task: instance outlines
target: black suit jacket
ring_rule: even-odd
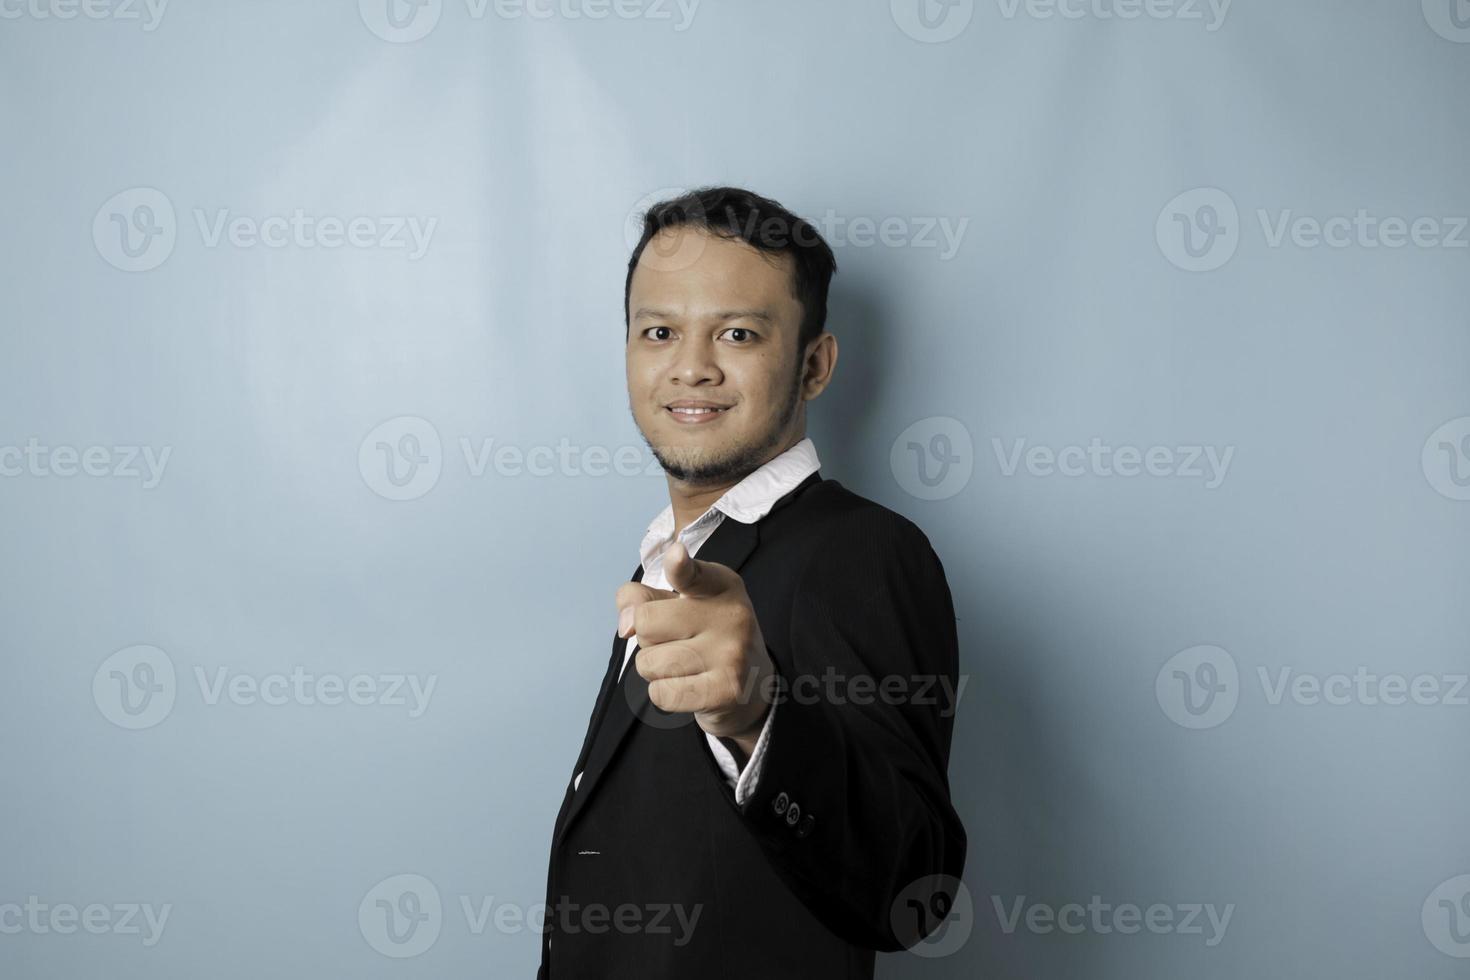
[[[696,557],[735,568],[743,579],[786,696],[777,702],[760,782],[740,806],[691,716],[666,715],[637,700],[638,677],[631,664],[619,681],[626,642],[617,638],[574,772],[584,772],[579,789],[568,788],[554,828],[540,978],[866,978],[872,976],[874,951],[909,947],[941,922],[947,885],[962,874],[967,837],[950,801],[947,773],[954,710],[940,692],[957,689],[956,619],[942,566],[924,534],[911,521],[814,473],[754,525],[725,518]]]

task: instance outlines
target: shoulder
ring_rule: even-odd
[[[938,558],[926,534],[916,523],[894,510],[854,492],[832,479],[814,483],[795,498],[777,529],[783,537],[789,535],[804,553],[804,579],[808,584],[857,579],[890,580],[896,576],[907,577],[926,572],[942,574]]]
[[[865,532],[886,540],[928,545],[928,538],[914,521],[879,503],[854,492],[835,480],[825,479],[813,483],[792,501],[782,525],[783,531],[798,527],[822,540],[850,536],[857,532]]]

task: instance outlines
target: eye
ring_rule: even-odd
[[[672,328],[665,326],[656,326],[645,329],[643,332],[646,337],[652,333],[657,335],[649,338],[657,340],[667,340],[671,338],[672,334]]]
[[[744,344],[754,340],[756,335],[752,331],[747,328],[739,327],[733,327],[725,332],[731,340],[738,344]]]

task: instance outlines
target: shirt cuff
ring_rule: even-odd
[[[736,805],[743,805],[757,784],[763,767],[776,707],[773,703],[770,709],[753,751],[743,770],[738,767],[732,754],[718,738],[706,732],[706,738],[716,762],[730,787],[734,790]]]

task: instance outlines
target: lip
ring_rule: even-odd
[[[669,403],[663,407],[666,412],[676,423],[683,425],[699,425],[708,424],[722,418],[732,406],[704,400],[680,399]],[[675,409],[709,409],[714,410],[696,413],[675,411]]]

